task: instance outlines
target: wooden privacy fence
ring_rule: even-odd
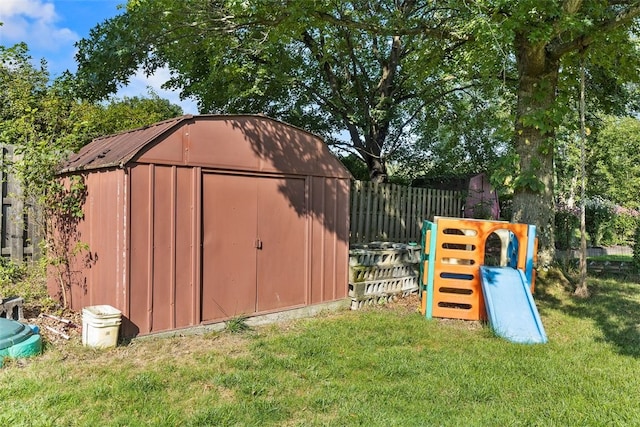
[[[351,191],[350,243],[365,243],[375,241],[387,241],[403,243],[415,242],[419,243],[421,238],[421,226],[423,220],[432,220],[434,216],[446,216],[457,217],[461,216],[464,203],[463,193],[458,191],[417,188],[391,184],[379,184],[363,181],[353,181]]]
[[[0,256],[19,262],[37,258],[39,237],[36,231],[37,229],[31,209],[26,209],[21,195],[21,187],[18,178],[9,172],[11,163],[14,159],[14,147],[10,145],[0,145],[2,151],[0,159],[0,169],[2,177],[2,209],[0,213]]]

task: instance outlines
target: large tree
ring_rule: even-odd
[[[520,169],[515,183],[513,220],[537,225],[540,242],[540,261],[544,264],[551,263],[554,251],[554,169],[555,133],[561,120],[566,116],[565,106],[559,101],[558,94],[563,65],[568,66],[566,58],[589,50],[594,63],[617,67],[617,74],[629,69],[629,59],[636,55],[634,36],[636,19],[640,13],[640,1],[563,0],[529,0],[513,2],[500,0],[483,0],[467,3],[476,16],[477,29],[488,41],[509,42],[517,70],[517,77],[514,143]]]
[[[518,168],[515,184],[513,220],[537,225],[540,239],[540,262],[550,264],[554,249],[554,164],[557,125],[567,116],[565,98],[559,98],[565,73],[577,62],[574,57],[588,51],[590,66],[616,68],[614,75],[630,69],[635,51],[633,37],[635,20],[640,12],[640,1],[563,0],[525,0],[429,1],[425,0],[279,1],[130,0],[124,13],[97,26],[78,46],[79,76],[87,83],[88,93],[99,97],[113,92],[140,68],[149,74],[166,65],[174,73],[167,85],[199,100],[202,112],[263,112],[316,132],[337,143],[346,134],[346,148],[352,148],[366,161],[372,180],[386,179],[386,159],[405,142],[413,145],[432,127],[421,126],[455,95],[478,82],[512,88],[516,99],[514,107],[513,152]]]
[[[183,96],[197,98],[201,112],[226,113],[264,113],[320,134],[339,147],[353,152],[365,161],[372,180],[383,181],[387,178],[387,160],[402,143],[416,140],[417,123],[429,116],[446,97],[471,84],[475,76],[459,66],[457,53],[469,38],[458,31],[461,24],[460,11],[444,1],[389,0],[323,1],[308,2],[295,0],[274,1],[130,0],[124,13],[95,27],[88,38],[78,43],[79,76],[87,83],[87,95],[99,97],[112,93],[140,68],[151,74],[160,67],[168,66],[173,74],[166,86],[180,90]]]

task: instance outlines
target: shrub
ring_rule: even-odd
[[[635,230],[635,242],[633,246],[633,263],[636,269],[640,271],[640,225],[639,223]]]
[[[585,207],[586,231],[591,237],[592,241],[592,245],[597,246],[601,245],[605,237],[609,240],[611,239],[611,224],[614,218],[615,212],[615,205],[610,201],[599,196],[595,196],[586,200]]]
[[[567,250],[577,246],[577,242],[575,240],[575,231],[580,227],[579,209],[575,207],[571,208],[565,203],[561,202],[556,206],[555,221],[555,228],[556,232],[555,237],[556,245],[557,249],[563,250]]]
[[[24,298],[26,306],[39,306],[45,308],[49,308],[56,305],[48,294],[46,283],[45,266],[44,262],[32,262],[16,263],[6,258],[0,258],[0,297],[11,297],[16,296]]]
[[[640,224],[640,212],[632,209],[625,208],[617,205],[614,209],[614,214],[610,229],[610,235],[608,244],[615,244],[626,245],[634,242],[637,231],[637,228]]]

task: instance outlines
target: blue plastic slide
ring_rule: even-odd
[[[513,342],[530,344],[547,342],[547,338],[525,274],[522,270],[506,267],[496,267],[480,266],[481,280],[485,303],[490,325],[497,335]]]

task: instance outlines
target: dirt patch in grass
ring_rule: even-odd
[[[82,314],[69,310],[43,311],[41,307],[32,305],[26,305],[23,310],[24,318],[22,322],[28,324],[38,326],[42,338],[45,345],[51,345],[56,346],[61,345],[65,345],[72,342],[81,343],[82,339]]]
[[[393,311],[403,315],[417,314],[420,315],[421,299],[417,292],[403,297],[397,297],[385,304],[377,305],[369,305],[365,306],[360,310],[372,310]],[[484,328],[484,322],[480,321],[472,321],[457,319],[433,318],[437,322],[454,328],[470,330],[478,330]]]

